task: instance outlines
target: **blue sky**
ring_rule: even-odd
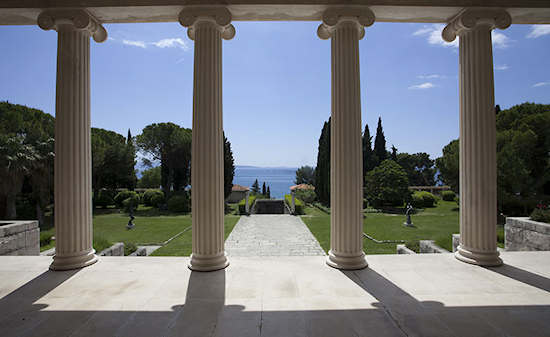
[[[318,140],[323,122],[330,116],[330,42],[321,40],[316,36],[317,22],[234,22],[237,31],[235,39],[223,43],[223,75],[224,129],[232,145],[237,165],[288,166],[314,165],[316,161]],[[366,29],[366,37],[360,41],[360,59],[363,126],[366,121],[374,135],[378,116],[382,118],[388,149],[394,144],[400,152],[427,152],[434,157],[441,155],[441,148],[458,135],[458,55],[456,45],[443,43],[439,35],[443,25],[376,23]],[[115,24],[105,25],[110,37],[105,43],[91,43],[92,125],[126,134],[128,127],[136,136],[146,124],[169,121],[191,128],[192,114],[193,44],[187,37],[185,29],[177,23],[158,23],[154,24]],[[36,26],[0,26],[1,63],[0,99],[41,109],[48,113],[55,114],[56,32],[43,31]],[[514,25],[507,30],[494,32],[495,102],[504,108],[524,102],[550,103],[550,26]]]

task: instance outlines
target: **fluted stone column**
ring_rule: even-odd
[[[224,252],[224,193],[223,188],[224,176],[223,153],[222,96],[222,38],[229,40],[235,36],[235,30],[231,23],[231,14],[225,7],[205,8],[190,7],[182,10],[179,16],[179,20],[183,27],[188,27],[188,36],[195,41],[194,58],[193,118],[192,133],[192,253],[189,268],[198,271],[210,271],[225,268],[229,263]]]
[[[511,23],[511,16],[505,10],[490,10],[466,9],[445,27],[442,38],[450,42],[459,35],[460,122],[460,243],[455,254],[456,258],[462,261],[483,266],[494,266],[502,264],[497,248],[496,224],[497,220],[496,127],[494,108],[494,88],[491,31],[496,27],[505,30]]]
[[[327,264],[333,267],[341,269],[360,269],[368,266],[362,247],[363,218],[362,213],[362,188],[363,184],[362,169],[361,118],[360,80],[359,63],[359,46],[358,41],[365,35],[364,26],[371,26],[374,21],[374,14],[367,8],[329,8],[323,14],[323,22],[318,29],[318,36],[322,39],[331,39],[332,95],[331,124],[331,247],[327,260]]]
[[[38,25],[45,30],[55,29],[58,33],[58,44],[56,94],[54,194],[55,207],[54,218],[56,237],[56,250],[50,270],[64,270],[80,268],[93,264],[98,261],[91,243],[93,238],[91,201],[92,189],[91,183],[90,108],[90,35],[98,42],[104,41],[107,36],[105,29],[84,10],[57,10],[42,12],[38,18]]]

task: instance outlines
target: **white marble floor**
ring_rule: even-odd
[[[47,270],[52,257],[0,257],[0,336],[316,336],[438,336],[550,336],[550,252],[508,252],[502,254],[506,265],[498,268],[483,268],[459,262],[450,254],[396,255],[368,255],[369,268],[360,271],[344,272],[325,266],[324,256],[290,257],[233,257],[227,269],[211,273],[191,272],[187,267],[188,258],[160,257],[101,257],[97,264],[78,271],[52,272]]]

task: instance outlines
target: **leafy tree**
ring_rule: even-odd
[[[257,179],[256,179],[253,184],[251,188],[252,194],[255,195],[259,194],[260,190],[259,183]]]
[[[402,153],[398,153],[396,162],[406,171],[409,181],[410,186],[431,186],[435,185],[435,172],[434,161],[430,159],[429,154],[423,152],[414,154]]]
[[[53,157],[54,117],[39,110],[7,102],[0,102],[0,154],[0,218],[16,218],[15,197],[20,192],[25,177],[29,178],[31,198],[36,204],[37,212],[41,213],[44,207],[51,202],[53,195]],[[41,214],[37,214],[40,220],[42,218]]]
[[[314,185],[315,175],[315,170],[313,167],[309,166],[306,165],[301,167],[296,170],[295,175],[296,175],[295,180],[295,184],[307,184]]]
[[[134,169],[135,163],[135,149],[132,143],[128,144],[126,139],[121,135],[115,132],[98,128],[91,128],[91,135],[92,159],[92,185],[95,197],[99,196],[99,190],[103,188],[114,190],[118,188],[123,188],[134,189],[137,180]]]
[[[369,203],[371,205],[376,208],[387,206],[401,206],[410,196],[410,192],[408,189],[409,184],[406,172],[405,172],[401,166],[392,160],[384,160],[379,166],[368,172],[365,179],[366,183],[366,194],[365,196]]]
[[[324,123],[319,140],[317,163],[315,171],[315,177],[314,182],[316,195],[319,201],[326,206],[330,206],[330,160],[331,154],[330,149],[331,145],[330,134],[330,129],[331,119],[329,118],[328,122]]]
[[[374,168],[378,164],[378,159],[372,148],[372,137],[369,130],[368,124],[365,124],[365,128],[362,137],[362,143],[363,165],[363,177],[365,177],[366,173]]]
[[[235,171],[234,159],[231,147],[231,144],[225,136],[224,134],[224,191],[224,199],[228,198],[231,193]]]
[[[459,146],[459,140],[453,140],[447,145],[443,148],[442,153],[443,153],[442,157],[436,159],[436,166],[439,171],[439,179],[445,184],[451,187],[452,190],[457,193],[459,192],[459,155],[460,151]]]
[[[380,162],[384,161],[387,157],[388,156],[386,148],[386,142],[385,137],[383,131],[381,117],[379,117],[376,134],[374,146],[374,151],[379,161]]]
[[[267,187],[267,198],[270,199],[271,197],[270,187],[268,185]]]
[[[262,195],[265,196],[267,195],[266,185],[264,181],[262,187]]]
[[[142,188],[157,188],[160,186],[161,182],[161,170],[160,166],[156,166],[158,167],[153,167],[145,170],[142,172],[142,176],[139,180],[137,184],[137,187]]]
[[[183,128],[173,123],[155,123],[145,127],[141,134],[136,137],[137,146],[141,151],[149,156],[154,160],[158,160],[161,164],[161,183],[162,189],[166,192],[170,191],[172,186],[175,192],[181,190],[189,185],[190,179],[191,151],[191,130]]]

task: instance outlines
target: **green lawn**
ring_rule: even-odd
[[[137,245],[161,245],[166,241],[191,226],[191,215],[183,215],[171,214],[165,211],[160,211],[156,209],[140,205],[139,209],[135,213],[134,228],[131,230],[125,229],[129,219],[128,214],[120,213],[114,209],[104,209],[96,210],[93,217],[94,235],[94,248],[98,252],[109,247],[112,243],[117,242],[133,243]],[[179,256],[186,256],[191,254],[191,230],[189,229],[167,244],[155,252],[154,255]],[[230,215],[225,216],[225,238],[229,235],[240,216]],[[43,235],[54,235],[54,228],[43,231]],[[54,247],[54,242],[41,247],[41,251]]]
[[[410,241],[428,239],[435,240],[438,245],[448,250],[452,250],[452,242],[451,235],[454,233],[459,233],[459,213],[455,202],[439,201],[437,207],[421,210],[416,214],[411,217],[415,227],[408,227],[402,226],[406,219],[404,215],[400,215],[381,213],[365,213],[364,226],[363,228],[364,232],[379,240],[401,240]],[[320,243],[324,250],[328,251],[330,244],[330,215],[323,214],[315,216],[305,215],[302,219]],[[396,254],[396,244],[378,244],[368,239],[364,239],[364,249],[367,254]],[[311,213],[317,213],[313,209]]]

